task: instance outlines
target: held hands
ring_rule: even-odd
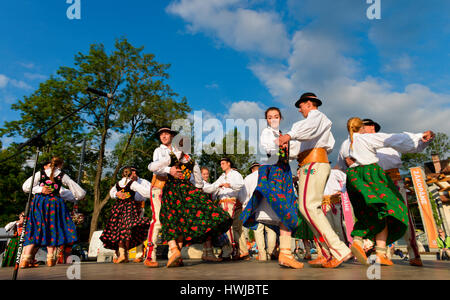
[[[183,178],[183,174],[181,170],[181,169],[177,168],[179,167],[173,166],[170,170],[170,175],[171,175],[176,178],[178,179],[182,179]]]
[[[223,187],[224,188],[231,188],[231,185],[228,183],[222,183],[224,184],[221,184],[220,183],[219,188]]]
[[[423,133],[422,140],[425,143],[431,141],[435,136],[434,132],[430,131],[427,131]]]
[[[278,140],[278,144],[282,146],[285,146],[291,139],[291,135],[290,137],[287,133],[286,135],[281,135]]]
[[[43,186],[42,189],[41,193],[47,195],[51,193],[52,191],[49,187],[45,186]]]
[[[357,161],[355,160],[351,157],[346,157],[345,160],[347,167],[349,167],[355,163]]]

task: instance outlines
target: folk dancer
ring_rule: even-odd
[[[351,234],[354,238],[351,249],[353,253],[361,264],[368,264],[367,257],[363,249],[363,238],[375,240],[376,257],[380,264],[389,266],[394,264],[387,257],[387,245],[393,243],[404,235],[408,227],[408,210],[402,195],[392,180],[378,164],[377,150],[386,147],[393,148],[402,153],[415,152],[421,147],[420,142],[426,143],[434,139],[434,133],[430,131],[418,134],[404,133],[398,134],[372,133],[364,134],[364,125],[362,120],[358,118],[350,118],[347,124],[350,137],[350,157],[355,161],[347,171],[347,189],[357,221]]]
[[[301,145],[300,153],[298,159],[300,171],[299,186],[299,206],[302,214],[308,222],[315,236],[321,245],[323,257],[308,262],[309,264],[320,266],[327,268],[335,268],[352,257],[351,251],[339,238],[332,228],[321,208],[325,186],[331,169],[328,159],[328,154],[332,151],[335,141],[331,132],[332,122],[317,108],[322,105],[322,101],[313,93],[304,93],[295,104],[305,119],[294,124],[289,132],[279,138],[279,145],[286,145],[290,140],[295,140],[300,141]]]

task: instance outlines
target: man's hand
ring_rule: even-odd
[[[291,140],[291,136],[287,134],[285,135],[281,135],[278,140],[278,144],[282,146],[286,144]]]
[[[434,132],[430,131],[427,131],[423,133],[422,140],[425,143],[431,141],[435,136]]]
[[[183,175],[182,174],[181,168],[180,170],[178,167],[173,166],[170,170],[170,175],[171,175],[176,178],[178,179],[182,179]]]
[[[345,160],[347,167],[349,167],[355,163],[357,161],[351,157],[346,157]]]
[[[224,183],[220,185],[219,186],[219,187],[230,188],[231,188],[231,185],[228,183]]]

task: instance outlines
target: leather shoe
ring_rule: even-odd
[[[152,268],[158,268],[159,266],[158,262],[150,260],[151,259],[147,259],[144,261],[144,265],[147,267]]]

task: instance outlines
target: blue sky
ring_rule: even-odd
[[[65,12],[70,5],[64,0],[31,1],[30,0],[0,2],[0,28],[2,37],[0,47],[0,123],[18,118],[18,114],[10,111],[10,105],[35,89],[61,66],[71,66],[76,52],[87,52],[91,43],[103,43],[107,49],[112,49],[115,38],[126,37],[134,46],[145,46],[145,51],[155,54],[158,61],[172,64],[169,83],[176,92],[186,97],[193,110],[202,110],[204,115],[220,118],[260,118],[266,107],[279,105],[286,117],[282,126],[286,129],[301,117],[293,106],[294,99],[306,91],[313,91],[324,100],[323,110],[333,122],[337,148],[346,136],[345,123],[348,118],[354,116],[369,117],[380,122],[385,132],[418,131],[429,129],[450,134],[450,9],[450,2],[446,0],[412,1],[402,0],[381,0],[381,20],[369,20],[365,14],[369,4],[364,0],[266,0],[223,0],[119,1],[81,0],[81,20],[69,20]]]

